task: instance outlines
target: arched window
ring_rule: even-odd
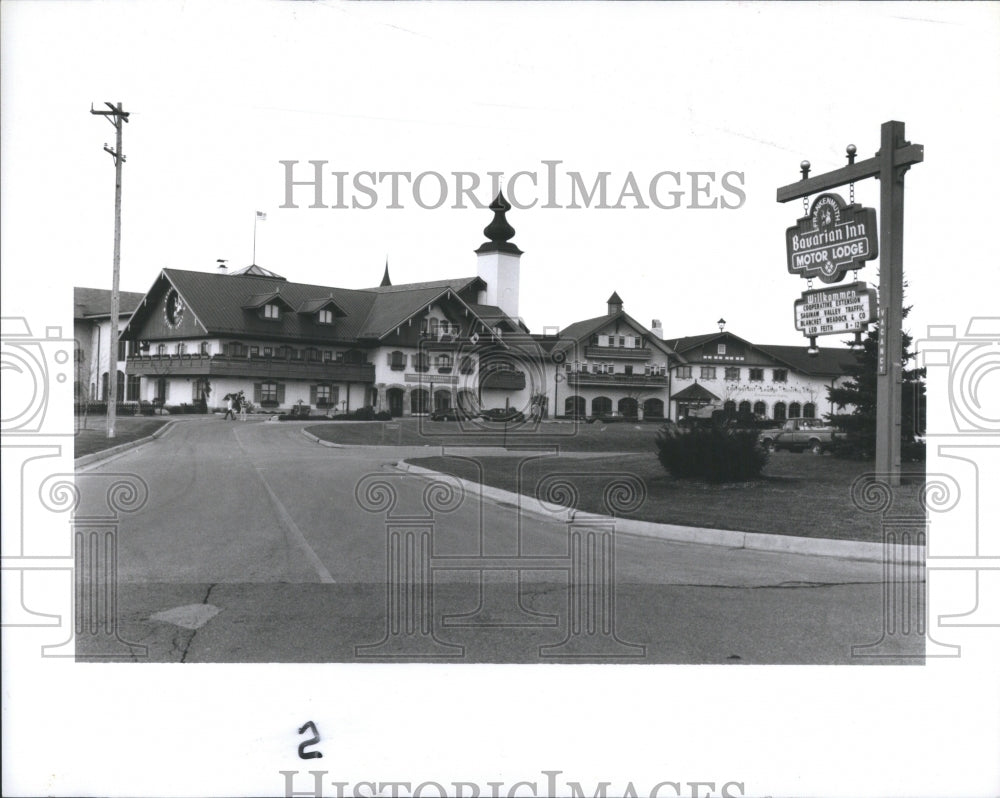
[[[724,403],[724,413],[727,418],[732,418],[736,416],[737,411],[737,407],[736,402],[732,400],[729,400]]]
[[[638,401],[634,398],[630,397],[620,398],[618,405],[618,410],[620,415],[630,418],[638,418]]]
[[[767,408],[766,403],[762,401],[754,402],[753,409],[753,413],[758,416],[763,417],[767,417]]]
[[[643,412],[644,418],[664,418],[664,403],[661,399],[655,398],[651,398],[644,401],[643,406]]]
[[[790,418],[800,418],[802,413],[800,403],[794,402],[790,404],[788,413]]]
[[[411,413],[416,414],[426,413],[428,408],[428,391],[424,389],[417,389],[412,391],[410,395],[411,409]]]
[[[777,402],[774,406],[774,417],[773,415],[775,421],[782,421],[786,420],[786,406],[784,402]]]
[[[810,402],[805,404],[803,411],[803,417],[806,418],[811,419],[815,418],[816,408],[815,404]]]
[[[443,411],[451,408],[451,394],[449,390],[445,389],[441,389],[434,392],[434,407],[435,411]]]
[[[574,418],[583,418],[586,414],[586,402],[584,398],[580,396],[575,395],[566,398],[564,404],[566,416]]]
[[[739,403],[737,414],[740,416],[749,415],[752,411],[751,402],[744,400]]]
[[[610,398],[601,396],[592,400],[592,414],[594,415],[611,413],[612,409],[612,401]]]

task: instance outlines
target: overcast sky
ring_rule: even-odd
[[[458,208],[454,173],[538,173],[538,189],[522,176],[515,187],[520,203],[537,205],[510,214],[522,256],[521,315],[533,331],[601,314],[612,290],[642,324],[660,318],[668,335],[707,333],[724,316],[731,331],[761,343],[805,343],[791,322],[793,302],[807,286],[785,267],[784,231],[802,214],[801,201],[778,205],[775,188],[796,180],[801,159],[812,161],[814,174],[844,165],[846,144],[855,143],[861,160],[875,153],[882,121],[903,120],[909,140],[925,145],[925,161],[907,173],[905,263],[913,330],[987,313],[996,305],[995,192],[1000,162],[993,140],[999,127],[1000,10],[996,4],[736,5],[564,5],[260,3],[3,3],[3,314],[41,312],[41,301],[56,295],[68,310],[71,285],[111,286],[114,162],[101,148],[115,132],[89,105],[122,100],[126,111],[121,287],[145,292],[162,267],[212,271],[219,257],[238,268],[252,261],[255,210],[268,215],[257,231],[257,262],[293,280],[358,288],[378,284],[386,256],[395,283],[471,275],[489,211]],[[351,187],[360,172],[442,173],[448,180],[446,201],[437,209],[420,208],[410,183],[401,179],[396,209],[387,178],[377,185],[377,200]],[[337,204],[335,172],[344,172],[344,208],[312,208],[312,188],[295,188],[296,209],[286,208],[284,160],[297,160],[295,179],[311,179],[310,160],[324,160],[324,202]],[[589,187],[605,171],[611,206],[634,175],[639,197],[625,196],[621,208],[541,207],[572,204],[570,171]],[[878,182],[871,179],[857,185],[857,200],[878,208]],[[422,180],[418,197],[429,206],[441,196],[436,177]],[[660,178],[656,207],[649,183],[660,172],[681,173]],[[858,277],[876,284],[876,263]],[[543,161],[560,161],[554,183]]]

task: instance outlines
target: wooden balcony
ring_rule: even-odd
[[[127,374],[153,377],[170,376],[201,376],[288,379],[297,379],[317,381],[374,383],[375,370],[372,364],[350,364],[341,362],[304,359],[284,359],[273,357],[233,357],[226,355],[171,355],[133,356],[126,359]]]
[[[566,374],[567,384],[572,387],[597,386],[628,386],[651,387],[665,387],[667,383],[667,375],[630,374],[618,373],[611,374],[575,372]]]
[[[629,360],[649,360],[652,356],[652,350],[647,348],[608,347],[596,346],[591,345],[584,348],[584,355],[585,359],[608,360],[626,359]]]

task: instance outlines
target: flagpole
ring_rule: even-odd
[[[252,265],[255,265],[256,259],[255,252],[256,254],[256,233],[258,214],[255,210],[254,221],[253,248]]]

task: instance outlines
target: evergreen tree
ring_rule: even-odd
[[[846,435],[846,439],[836,450],[840,455],[869,459],[874,457],[876,445],[876,414],[879,329],[873,323],[856,353],[857,363],[846,369],[849,379],[827,389],[830,403],[839,410],[854,406],[851,412],[832,413],[828,417],[829,421]],[[914,435],[922,434],[926,407],[925,368],[906,368],[915,356],[911,349],[912,337],[904,330],[902,338],[902,403],[901,433],[903,459],[922,459],[922,446],[914,443]],[[910,308],[904,307],[903,318],[908,315]]]

